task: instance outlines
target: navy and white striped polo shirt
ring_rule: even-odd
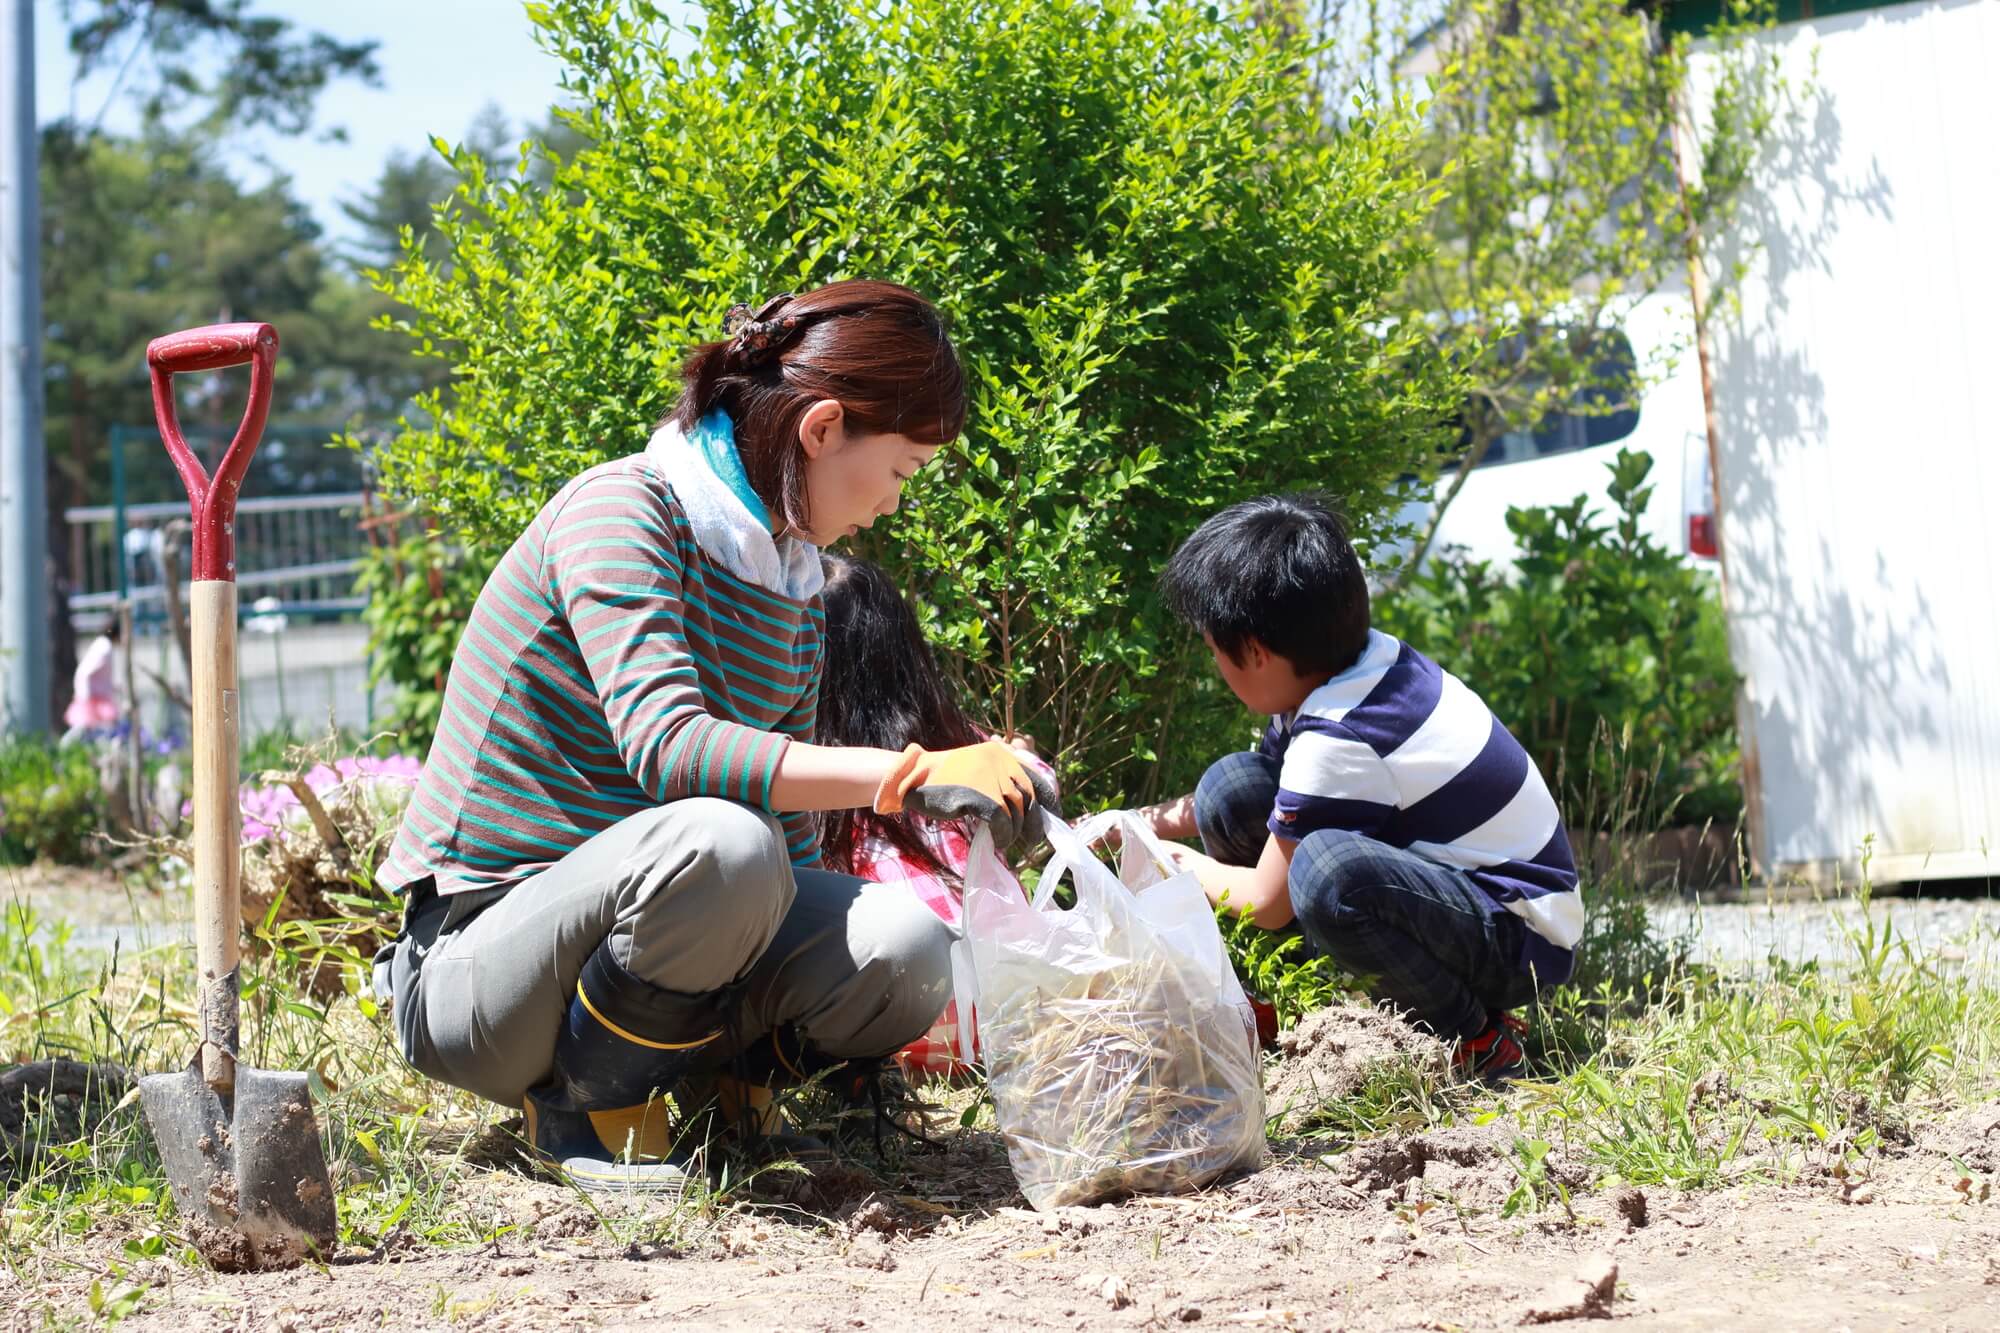
[[[1546,783],[1523,748],[1470,688],[1411,646],[1373,630],[1357,663],[1313,691],[1295,713],[1274,718],[1259,750],[1280,762],[1279,791],[1269,827],[1276,836],[1296,841],[1324,829],[1350,830],[1464,871],[1502,908],[1526,922],[1523,964],[1533,964],[1545,985],[1566,981],[1584,919],[1573,858],[1563,823]]]

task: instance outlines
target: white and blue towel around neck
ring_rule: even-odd
[[[1280,762],[1279,794],[1269,823],[1273,834],[1296,841],[1328,827],[1352,831],[1466,871],[1496,905],[1521,917],[1530,929],[1524,961],[1533,964],[1546,983],[1566,980],[1585,918],[1572,853],[1559,811],[1540,772],[1520,744],[1471,689],[1407,643],[1373,630],[1357,663],[1313,691],[1296,712],[1274,718],[1259,748]]]
[[[753,490],[737,450],[731,418],[720,410],[705,415],[691,434],[670,422],[658,430],[648,443],[644,456],[657,468],[679,502],[703,551],[735,576],[803,603],[819,593],[824,580],[818,547],[797,537],[774,537],[767,508]]]

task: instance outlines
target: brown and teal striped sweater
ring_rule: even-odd
[[[697,474],[702,451],[679,439],[583,473],[552,499],[502,559],[476,601],[453,660],[436,737],[380,881],[395,890],[432,875],[440,892],[510,887],[635,811],[690,796],[717,796],[768,810],[775,768],[791,739],[811,740],[816,714],[824,624],[813,548],[790,551],[793,573],[810,557],[811,574],[792,581],[802,600],[745,577],[703,546],[689,508],[712,530],[718,495],[726,507],[734,494],[763,514],[742,478],[724,420],[718,476]],[[810,814],[780,816],[795,865],[818,864],[817,836]],[[768,529],[733,540],[763,540],[770,554]]]

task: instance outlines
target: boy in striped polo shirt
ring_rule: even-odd
[[[1204,523],[1174,554],[1161,580],[1166,601],[1207,641],[1223,679],[1248,708],[1272,717],[1257,750],[1226,755],[1210,767],[1192,795],[1145,812],[1162,837],[1201,836],[1207,855],[1187,850],[1181,865],[1196,872],[1212,900],[1223,898],[1266,930],[1297,924],[1307,943],[1456,1047],[1458,1067],[1494,1082],[1520,1072],[1522,1023],[1511,1012],[1569,976],[1584,917],[1566,829],[1546,784],[1523,748],[1470,688],[1409,645],[1369,627],[1369,596],[1362,567],[1336,516],[1320,498],[1305,494],[1259,498],[1230,507]]]

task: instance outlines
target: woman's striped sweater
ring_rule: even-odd
[[[718,796],[768,810],[773,775],[791,739],[811,740],[815,721],[825,615],[818,598],[798,601],[734,574],[704,550],[654,451],[599,466],[573,480],[543,510],[503,558],[476,600],[451,666],[440,722],[423,774],[380,878],[392,890],[431,875],[440,893],[510,887],[637,810],[690,796]],[[781,815],[792,860],[801,867],[818,864],[817,835],[809,813]]]

